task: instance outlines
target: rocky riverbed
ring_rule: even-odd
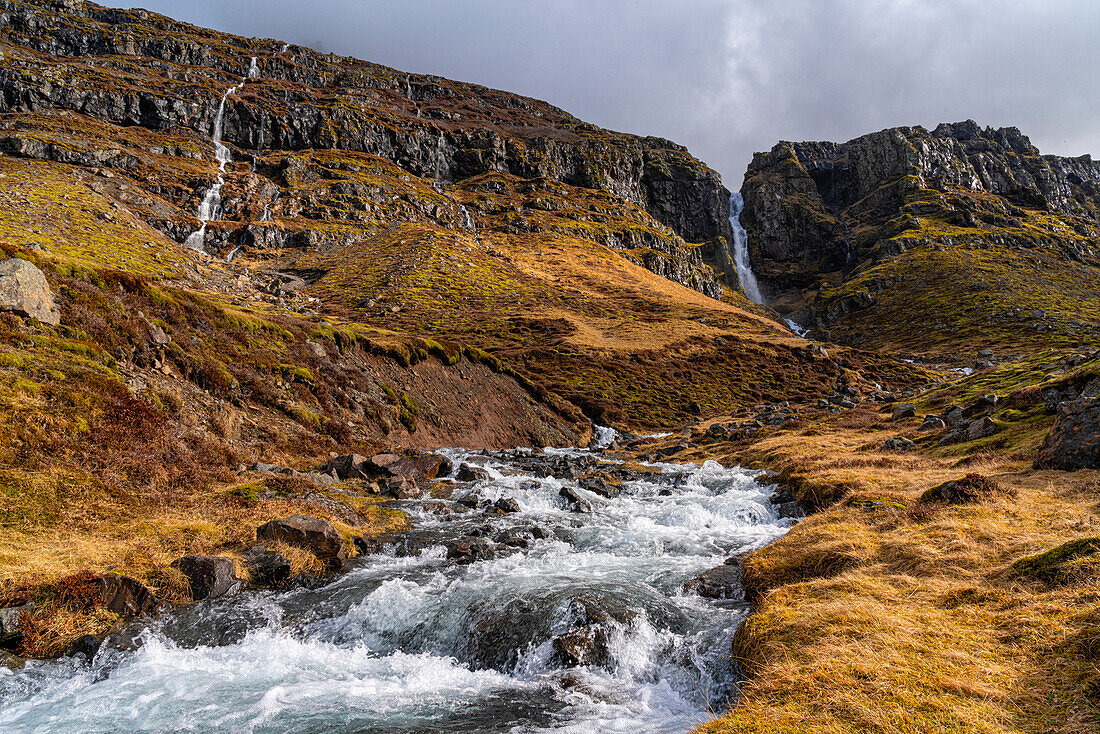
[[[196,603],[114,634],[89,661],[81,654],[54,662],[30,662],[18,673],[0,669],[0,727],[6,731],[71,730],[318,732],[336,729],[374,732],[507,731],[684,731],[722,708],[735,693],[736,672],[730,657],[730,639],[747,612],[740,590],[738,556],[780,537],[793,521],[780,519],[766,488],[748,471],[716,464],[624,463],[593,450],[559,449],[479,452],[444,450],[454,464],[450,498],[416,498],[399,502],[415,519],[414,530],[375,542],[337,578],[323,588],[260,592]]]

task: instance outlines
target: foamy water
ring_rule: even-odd
[[[414,517],[419,546],[403,557],[396,550],[355,560],[350,571],[322,589],[256,593],[184,607],[141,632],[136,649],[123,652],[105,646],[90,666],[69,660],[29,663],[25,671],[0,676],[0,730],[7,732],[224,731],[265,732],[369,731],[374,732],[684,732],[730,702],[735,690],[730,641],[746,612],[744,603],[708,600],[682,591],[683,581],[739,552],[762,546],[784,533],[791,521],[778,519],[753,473],[708,462],[701,465],[653,464],[655,475],[624,484],[623,496],[608,501],[568,479],[531,473],[532,461],[546,455],[592,461],[590,452],[575,449],[485,454],[455,449],[443,452],[456,462],[482,466],[492,478],[469,485],[456,483],[448,514],[430,511],[417,500],[402,504]],[[609,659],[601,665],[566,669],[553,653],[552,637],[570,629],[570,603],[580,597],[630,610],[631,619],[610,623]],[[446,559],[445,542],[470,535],[496,536],[503,532],[530,536],[528,547],[463,566]],[[458,498],[472,492],[482,501],[515,498],[522,511],[489,520],[479,510],[459,512]],[[591,514],[571,513],[558,492],[568,485],[593,503]]]

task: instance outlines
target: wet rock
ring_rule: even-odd
[[[579,480],[578,483],[581,488],[608,499],[613,499],[619,497],[621,493],[621,487],[608,481],[602,477],[586,477]]]
[[[1100,398],[1085,398],[1062,404],[1059,409],[1058,416],[1040,448],[1035,464],[1036,468],[1058,469],[1070,471],[1081,469],[1100,468]]]
[[[4,650],[0,650],[0,668],[5,668],[13,672],[20,670],[24,667],[25,663],[23,659]]]
[[[801,518],[805,516],[805,510],[799,502],[792,500],[792,501],[781,503],[778,507],[778,515],[781,519],[794,518]]]
[[[893,437],[885,441],[880,448],[880,451],[891,451],[902,452],[912,450],[916,448],[916,444],[911,440],[904,437]]]
[[[570,600],[566,611],[567,623],[572,629],[553,638],[552,647],[559,663],[568,667],[593,665],[606,666],[610,661],[610,642],[612,629],[615,625],[624,626],[630,624],[636,616],[635,612],[610,600],[585,595]]]
[[[458,469],[455,477],[457,481],[464,482],[488,481],[492,477],[486,469],[463,463]]]
[[[339,567],[345,559],[343,540],[332,524],[325,520],[309,516],[298,515],[271,521],[256,529],[257,541],[281,542],[310,551],[329,567]]]
[[[56,326],[60,323],[60,314],[54,302],[53,295],[48,282],[41,270],[28,261],[16,258],[0,262],[0,311],[10,312]]]
[[[105,573],[99,579],[100,594],[106,608],[111,611],[124,617],[134,617],[154,613],[160,606],[160,602],[156,598],[152,591],[133,578],[112,573]]]
[[[559,496],[563,497],[566,501],[568,506],[571,511],[579,513],[588,513],[592,512],[592,505],[590,501],[582,496],[573,488],[569,486],[564,486],[559,492]]]
[[[73,657],[77,655],[83,655],[84,659],[89,662],[93,659],[101,647],[103,642],[100,638],[90,634],[86,634],[79,637],[71,642],[66,651],[65,655],[69,657]]]
[[[735,563],[727,563],[713,568],[696,575],[687,581],[683,586],[684,592],[693,592],[703,597],[723,600],[744,598],[743,579],[743,564],[735,559]]]
[[[416,482],[409,478],[404,476],[400,476],[387,480],[383,486],[382,493],[397,499],[412,499],[420,496],[421,492]]]
[[[970,423],[966,430],[966,437],[968,441],[972,441],[991,436],[996,432],[997,428],[995,423],[989,417],[984,417]]]
[[[243,562],[252,584],[266,587],[279,585],[289,579],[292,570],[289,561],[278,552],[259,546],[254,546],[244,555]]]
[[[916,406],[910,403],[902,403],[895,405],[892,411],[892,420],[899,420],[914,417],[916,416]]]
[[[236,565],[232,558],[224,557],[188,555],[180,558],[171,564],[188,578],[192,597],[196,601],[233,595],[240,592],[243,587],[243,581],[236,577]]]
[[[22,638],[21,624],[23,612],[29,612],[33,607],[33,603],[28,602],[24,605],[0,609],[0,645],[12,646]]]
[[[509,498],[501,498],[496,501],[492,507],[502,513],[508,514],[521,512],[522,508],[519,503],[515,498],[507,497]]]
[[[462,538],[446,544],[447,553],[446,557],[460,564],[464,564],[493,559],[497,554],[495,545],[483,539],[473,538]]]
[[[462,506],[474,509],[478,507],[480,503],[480,498],[474,493],[468,493],[458,498],[457,503]]]
[[[601,625],[594,625],[580,628],[554,637],[552,641],[552,647],[559,662],[568,667],[586,666],[590,665],[601,666],[606,665],[610,659],[610,651],[609,647],[610,637],[607,629]]]

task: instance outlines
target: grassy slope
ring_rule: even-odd
[[[964,404],[992,391],[1009,398],[993,413],[1000,430],[991,438],[940,448],[916,430],[919,418],[897,423],[869,408],[804,420],[797,428],[778,431],[747,447],[708,441],[681,456],[686,459],[709,457],[777,470],[802,499],[833,503],[748,560],[745,583],[754,596],[754,613],[738,635],[733,652],[748,677],[739,707],[701,728],[700,732],[1094,732],[1100,723],[1100,562],[1091,557],[1065,562],[1048,554],[1033,565],[1045,573],[1020,573],[1014,563],[1073,540],[1099,536],[1100,471],[1061,472],[1032,470],[1031,460],[1052,419],[1044,414],[1035,386],[1044,382],[1055,356],[1047,353],[925,393],[918,402],[919,413],[937,411],[949,403]],[[918,497],[929,487],[973,471],[994,479],[1006,492],[973,505],[922,504]],[[916,453],[886,453],[876,450],[886,438],[903,434],[921,443]],[[1048,381],[1069,380],[1076,374],[1100,374],[1100,364],[1093,362]]]

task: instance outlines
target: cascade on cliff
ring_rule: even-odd
[[[730,214],[729,219],[734,241],[734,258],[737,274],[746,297],[755,303],[764,304],[764,299],[755,276],[751,268],[747,234],[740,222],[740,216],[744,206],[742,195],[738,191],[730,194]]]
[[[248,72],[247,78],[255,79],[260,77],[260,70],[258,66],[257,57],[251,57],[250,66]]]
[[[197,216],[201,223],[201,227],[185,239],[185,245],[201,252],[205,251],[204,245],[207,223],[219,216],[222,201],[220,192],[224,184],[224,177],[226,166],[232,159],[230,151],[222,142],[222,138],[224,126],[225,104],[228,97],[236,92],[243,84],[244,80],[240,84],[232,86],[222,95],[215,119],[212,140],[219,171],[215,183],[208,190],[198,209]]]

